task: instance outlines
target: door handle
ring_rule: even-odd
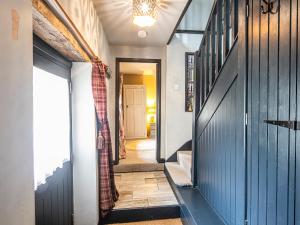
[[[298,121],[288,121],[272,120],[264,120],[265,123],[279,126],[294,130],[300,130],[300,122]]]

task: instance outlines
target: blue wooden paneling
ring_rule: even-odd
[[[300,186],[300,131],[296,132],[296,160],[296,169],[295,174],[296,172],[295,178],[296,176],[295,185],[295,189],[299,191],[296,193],[295,200],[295,225],[300,225],[300,192],[299,194]],[[297,76],[296,75],[297,82],[296,80],[297,88],[297,99],[296,97],[297,103],[297,112],[296,116],[297,120],[300,120],[300,96],[300,84],[300,43],[299,45],[300,37],[300,8],[300,1],[298,0],[297,3],[298,3],[297,12],[297,19],[298,23],[296,23],[297,29],[297,38],[296,38],[298,45],[294,48],[297,49],[297,59],[296,57],[297,63],[297,72],[296,70]]]
[[[300,0],[276,1],[281,4],[278,14],[262,14],[260,8],[262,1],[250,0],[250,9],[248,33],[248,42],[244,42],[246,34],[241,30],[247,28],[244,18],[245,7],[239,6],[239,37],[238,46],[234,46],[226,60],[220,74],[208,96],[195,122],[196,132],[197,181],[200,192],[210,205],[223,220],[227,224],[243,224],[246,218],[249,225],[300,225],[300,132],[277,126],[266,124],[263,120],[300,120],[300,59],[299,55],[300,51],[299,37],[300,27]],[[245,136],[245,111],[248,115],[247,138]],[[243,49],[247,49],[245,43],[248,43],[248,53]],[[248,70],[248,77],[244,74],[246,69]],[[246,53],[249,58],[246,66]],[[241,6],[245,1],[238,1]],[[244,100],[247,92],[247,102]],[[247,142],[247,152],[245,146]]]
[[[297,216],[299,209],[297,211],[297,198],[299,189],[297,186],[297,166],[299,162],[297,155],[299,148],[297,144],[299,138],[296,131],[277,126],[265,124],[264,120],[296,120],[297,100],[297,69],[299,66],[299,62],[297,63],[298,52],[297,47],[299,43],[297,31],[298,22],[299,2],[296,0],[280,1],[280,11],[276,14],[272,15],[268,14],[262,14],[260,11],[261,2],[252,0],[250,4],[249,31],[249,81],[248,88],[249,92],[248,105],[249,110],[248,143],[248,219],[250,225],[300,225],[297,221]]]
[[[198,151],[199,149],[198,168],[199,173],[198,180],[199,188],[202,194],[211,206],[224,221],[227,224],[242,224],[244,221],[236,221],[236,217],[237,211],[242,210],[243,212],[243,208],[236,208],[237,202],[241,199],[236,193],[236,183],[245,181],[236,176],[236,170],[242,168],[237,168],[237,154],[243,154],[243,149],[237,149],[236,142],[236,108],[237,82],[234,80],[230,88],[203,131],[198,140]]]
[[[72,166],[70,160],[64,163],[62,168],[58,168],[54,171],[53,175],[46,179],[46,183],[39,186],[35,192],[35,207],[36,225],[72,225],[73,221],[72,217],[73,213],[72,176]]]
[[[221,75],[219,75],[218,79],[214,86],[213,90],[211,92],[209,97],[203,106],[201,110],[201,114],[199,114],[196,122],[199,129],[197,131],[197,136],[199,137],[203,131],[203,130],[213,114],[220,103],[222,99],[230,87],[233,81],[236,77],[238,72],[237,71],[237,62],[238,58],[237,50],[238,46],[236,41],[235,43],[230,54],[230,58],[229,56],[226,63],[229,66],[224,66],[222,69]]]

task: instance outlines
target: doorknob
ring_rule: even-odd
[[[270,124],[279,126],[287,128],[294,130],[300,130],[300,122],[298,121],[288,121],[272,120],[266,120],[263,122]]]

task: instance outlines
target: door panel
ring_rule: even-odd
[[[297,57],[295,57],[294,52],[291,56],[294,61],[293,62],[297,63],[296,70],[297,75],[296,78],[295,84],[297,85],[296,96],[296,117],[299,122],[300,118],[300,67],[300,21],[299,23],[300,17],[300,1],[298,0],[298,8],[294,6],[293,9],[292,17],[293,19],[296,14],[296,19],[297,23],[296,24],[294,18],[293,21],[293,27],[292,31],[294,31],[295,27],[297,28],[297,38],[298,42],[297,43],[292,45],[292,50],[296,49],[296,53]],[[295,225],[300,225],[300,192],[299,194],[300,187],[300,131],[296,131],[296,153],[295,151],[296,159],[296,172],[295,176],[296,178],[296,182],[295,186],[297,191],[295,197]],[[297,10],[297,15],[296,13],[295,15],[295,10]],[[295,67],[292,68],[295,69]]]
[[[136,106],[135,109],[135,116],[134,120],[135,124],[135,136],[138,137],[144,137],[145,135],[145,123],[146,125],[145,118],[145,110],[143,106],[143,105],[139,106]]]
[[[248,128],[248,190],[249,194],[248,205],[248,216],[249,224],[254,225],[295,225],[295,194],[296,138],[296,131],[286,128],[265,123],[265,120],[296,120],[296,104],[297,88],[296,84],[297,64],[297,32],[296,28],[297,22],[297,0],[290,1],[280,1],[280,11],[276,14],[264,14],[260,12],[261,3],[258,1],[250,1],[249,34],[249,96],[248,106],[250,122]]]
[[[73,176],[72,178],[73,168],[71,158],[72,145],[71,140],[72,135],[70,97],[69,89],[71,74],[71,63],[56,52],[49,46],[33,34],[33,64],[34,66],[33,71],[34,127],[35,185],[36,189],[35,194],[35,209],[36,225],[48,225],[52,224],[59,225],[73,225]]]
[[[135,111],[134,107],[131,107],[127,106],[129,107],[124,110],[126,110],[125,125],[125,131],[126,131],[125,133],[126,137],[133,137],[135,134],[134,128],[135,130],[133,118],[134,112]]]
[[[146,136],[146,103],[145,86],[141,85],[125,85],[124,88],[124,96],[125,112],[124,110],[125,116],[125,137],[129,139],[136,138],[145,138]]]
[[[127,88],[125,92],[123,93],[125,93],[126,105],[133,105],[134,103],[134,89],[128,88]]]
[[[144,88],[137,88],[133,89],[134,91],[134,104],[137,105],[142,105],[142,107],[145,103]]]

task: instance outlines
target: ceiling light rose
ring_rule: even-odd
[[[140,30],[139,32],[138,30],[138,37],[141,38],[146,38],[148,33],[146,33],[148,32],[144,30]]]
[[[153,26],[156,21],[157,13],[157,0],[133,0],[133,23],[141,27],[144,27]]]

